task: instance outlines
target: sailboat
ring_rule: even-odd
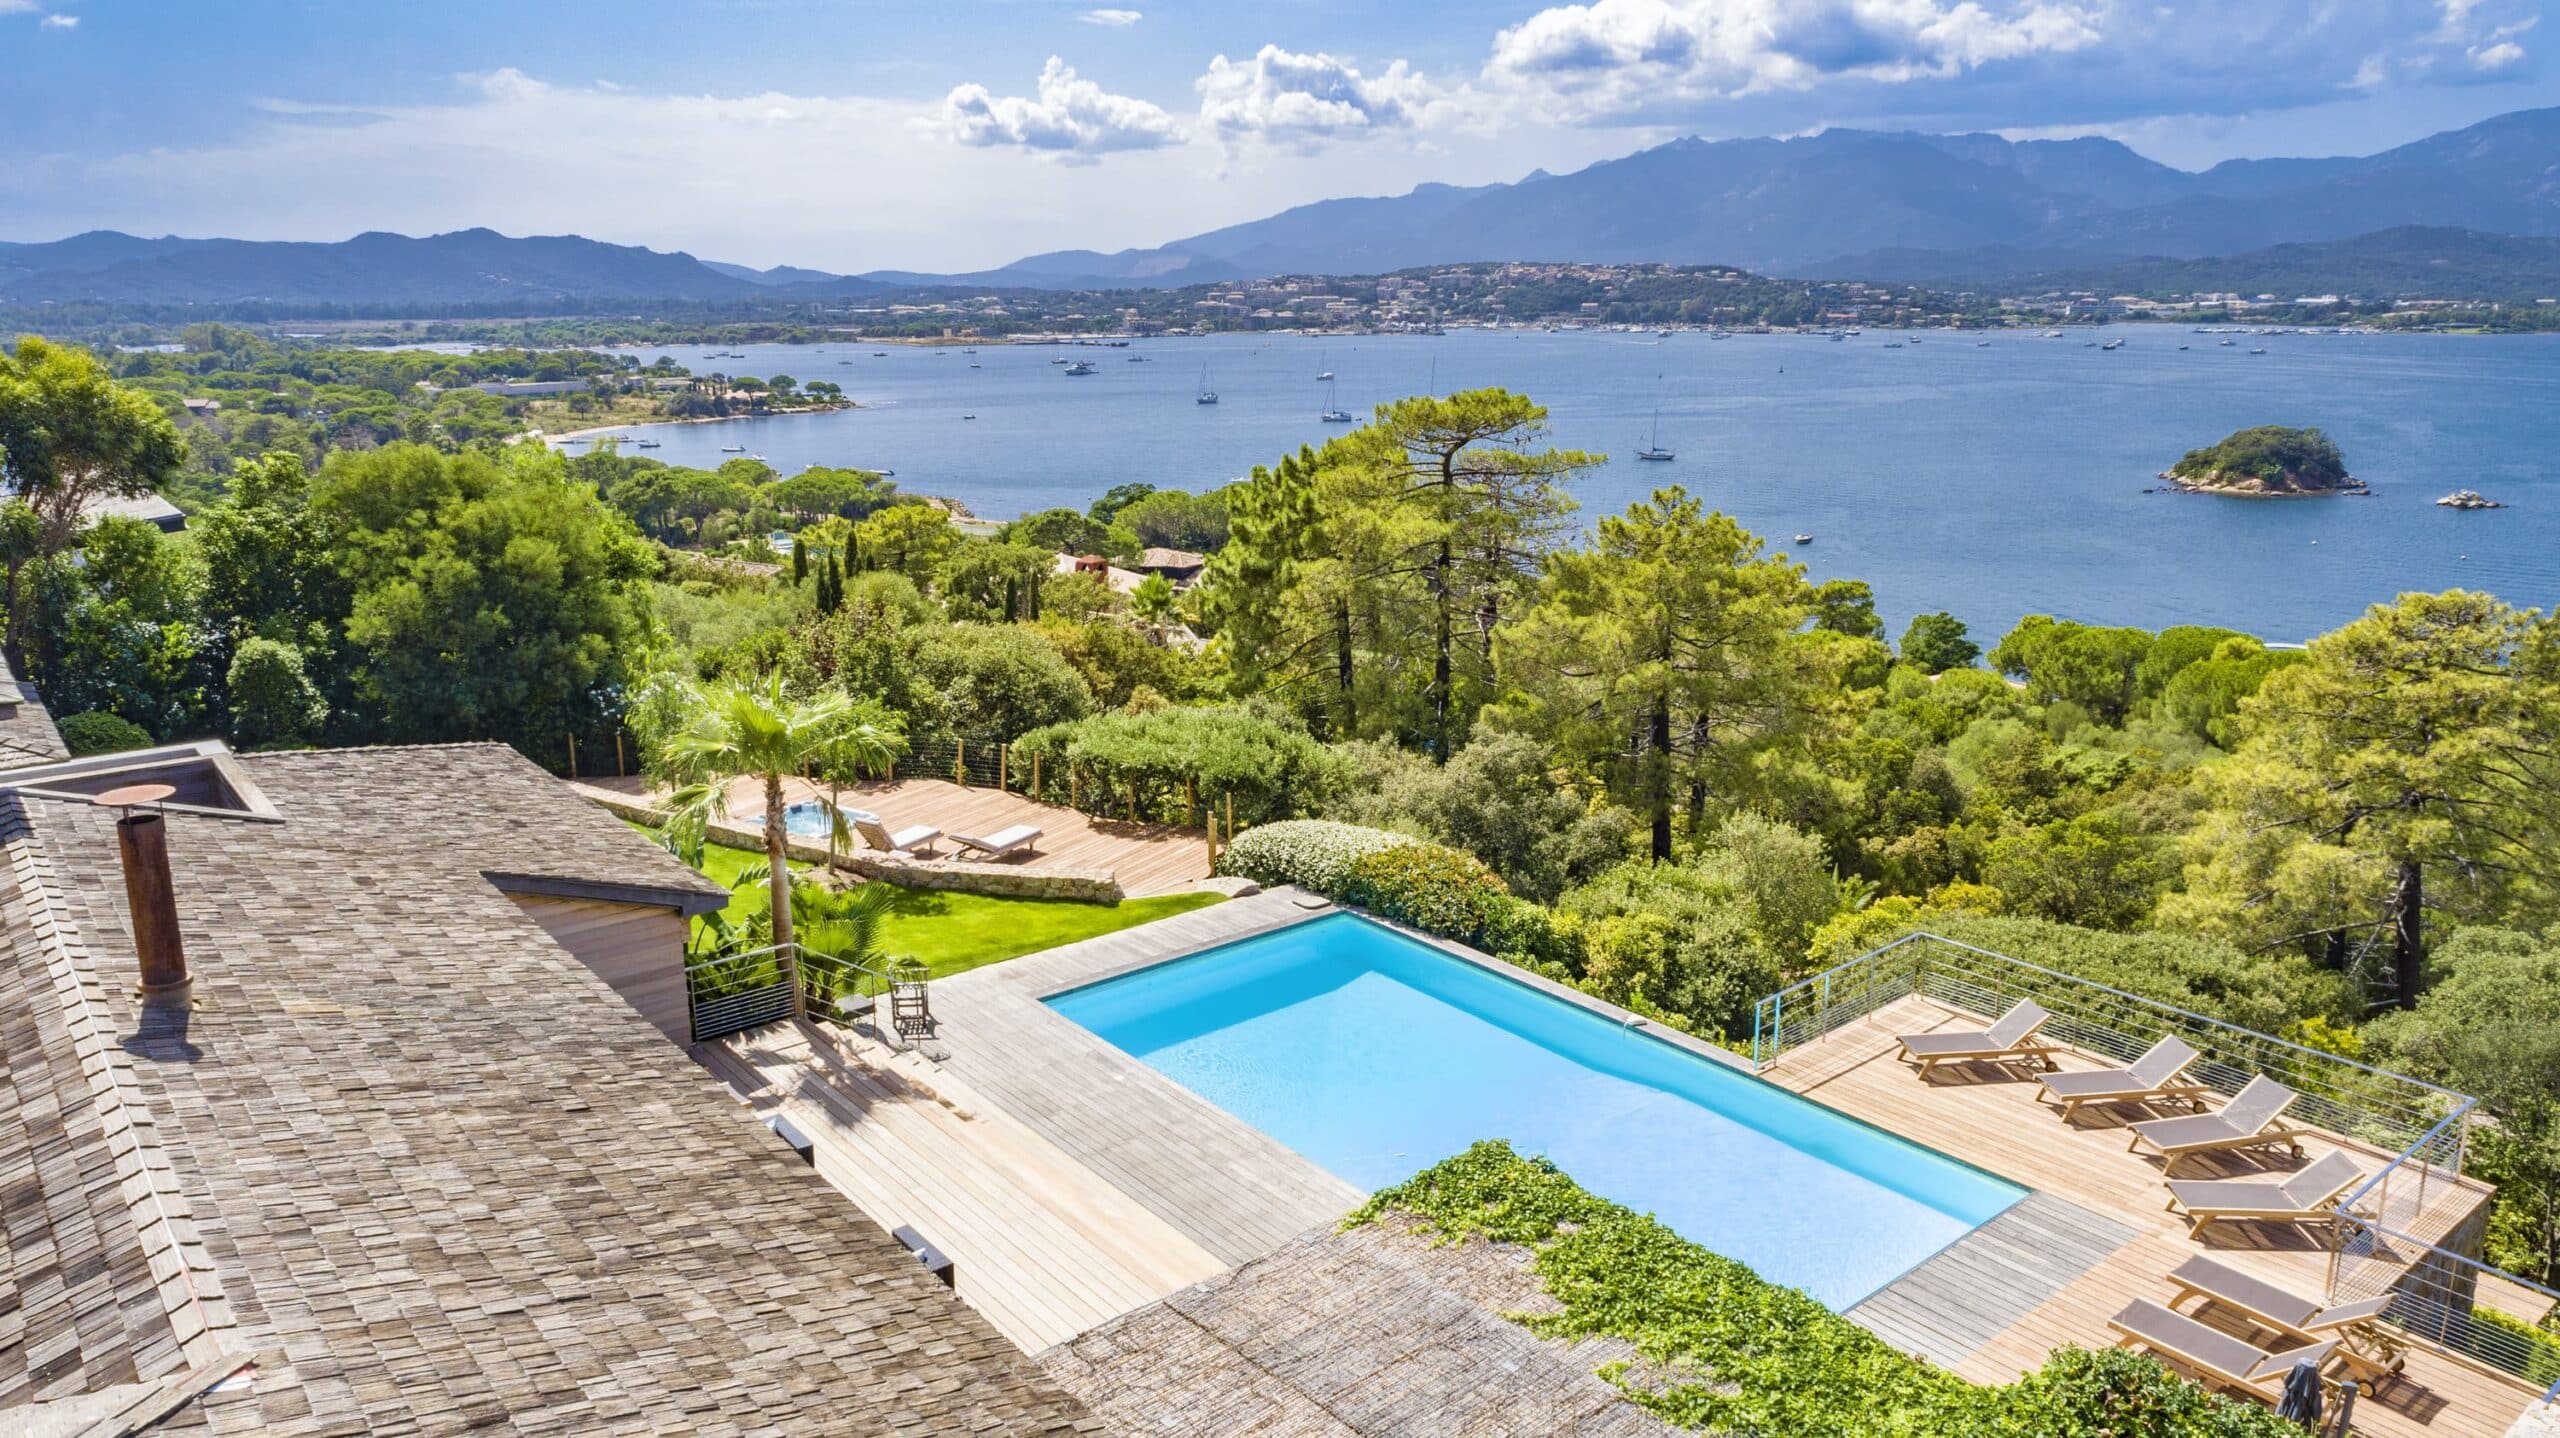
[[[1337,397],[1338,386],[1331,383],[1331,372],[1327,370],[1328,388],[1327,405],[1319,417],[1323,423],[1354,423],[1354,417],[1351,413],[1339,407]]]
[[[1636,451],[1636,458],[1645,461],[1667,462],[1676,459],[1676,451],[1661,446],[1659,442],[1659,407],[1654,413],[1652,436],[1648,444]]]
[[[1319,382],[1332,382],[1335,378],[1335,374],[1325,363],[1324,356],[1320,352],[1320,372],[1316,377]]]
[[[1210,385],[1209,366],[1204,362],[1199,388],[1195,398],[1195,403],[1203,405],[1213,405],[1219,403],[1219,395]]]

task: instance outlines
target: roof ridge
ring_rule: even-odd
[[[118,1024],[106,1008],[106,984],[77,927],[19,794],[0,795],[0,850],[39,952],[104,1131],[129,1140],[114,1146],[116,1169],[124,1190],[126,1211],[142,1235],[164,1312],[169,1315],[182,1358],[190,1365],[212,1362],[227,1354],[236,1323],[213,1260],[160,1138],[155,1116],[140,1090],[132,1053],[116,1036]],[[180,1321],[191,1310],[193,1322]]]

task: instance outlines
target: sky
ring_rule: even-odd
[[[340,239],[366,230],[573,233],[749,264],[960,272],[1051,249],[1151,246],[1316,199],[1567,170],[1677,137],[1789,136],[1833,126],[2115,137],[2156,160],[2194,170],[2233,156],[2364,154],[2513,110],[2560,104],[2542,0],[1593,0],[1569,4],[1378,0],[1125,0],[1105,8],[1066,0],[439,0],[431,5],[354,0],[0,0],[0,87],[11,95],[11,124],[0,128],[0,240],[48,240],[91,228],[260,239]]]

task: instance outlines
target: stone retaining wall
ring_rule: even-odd
[[[1115,874],[1108,870],[1072,869],[950,859],[922,859],[866,849],[829,856],[824,848],[795,839],[787,842],[789,857],[910,888],[965,892],[997,897],[1057,899],[1101,903],[1116,903],[1124,896]],[[626,819],[656,826],[666,823],[667,813],[627,795],[574,783],[570,786],[581,796]],[[715,823],[707,826],[707,837],[716,842],[759,852],[765,847],[762,831]]]

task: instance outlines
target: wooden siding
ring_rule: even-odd
[[[518,894],[509,896],[560,945],[617,991],[636,1010],[677,1044],[690,1043],[688,1008],[683,973],[688,924],[677,909],[594,900]]]

